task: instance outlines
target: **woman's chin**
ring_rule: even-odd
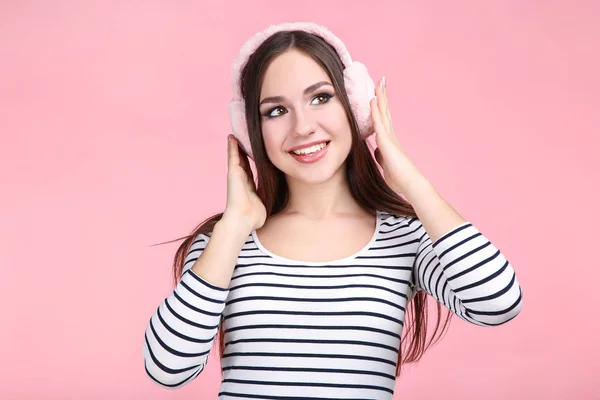
[[[293,181],[306,185],[318,185],[323,184],[329,181],[333,178],[338,174],[343,172],[342,167],[335,168],[334,166],[321,166],[323,167],[307,170],[298,170],[290,171],[291,173],[287,176]]]

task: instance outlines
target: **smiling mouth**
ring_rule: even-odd
[[[330,142],[331,141],[327,141],[303,149],[295,150],[288,152],[291,154],[299,156],[310,156],[314,155],[326,147],[327,147]]]

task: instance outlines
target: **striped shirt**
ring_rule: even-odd
[[[396,366],[407,304],[418,289],[425,291],[462,319],[477,325],[492,326],[508,322],[520,312],[522,300],[521,289],[511,265],[500,251],[469,222],[452,229],[433,243],[418,219],[377,212],[376,230],[369,244],[353,256],[330,262],[299,262],[274,255],[264,248],[253,231],[239,254],[229,287],[225,289],[212,285],[190,270],[211,237],[199,234],[186,256],[182,278],[173,291],[159,306],[148,323],[143,349],[146,372],[153,381],[166,388],[177,388],[190,382],[204,370],[222,316],[225,342],[219,399],[392,399]]]

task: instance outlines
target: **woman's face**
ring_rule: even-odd
[[[306,183],[313,184],[325,182],[340,171],[349,153],[352,142],[351,128],[346,113],[326,71],[310,57],[296,50],[291,50],[275,58],[267,68],[262,85],[259,105],[262,125],[262,133],[267,155],[272,163],[290,178]]]

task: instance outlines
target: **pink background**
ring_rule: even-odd
[[[455,319],[447,336],[415,367],[408,368],[398,382],[395,399],[600,399],[598,317],[600,266],[598,258],[600,118],[599,83],[600,6],[594,1],[379,1],[351,3],[347,0],[298,2],[247,1],[54,1],[0,1],[0,292],[2,296],[0,331],[0,399],[196,399],[217,397],[220,375],[216,357],[199,379],[175,392],[157,387],[145,375],[140,352],[147,319],[170,290],[170,266],[176,245],[149,246],[182,236],[204,218],[223,209],[225,198],[227,112],[230,64],[246,37],[272,23],[290,20],[311,20],[327,25],[346,42],[354,58],[365,62],[376,79],[386,74],[397,133],[414,160],[445,197],[500,247],[513,263],[525,292],[523,314],[506,326],[486,330]]]

